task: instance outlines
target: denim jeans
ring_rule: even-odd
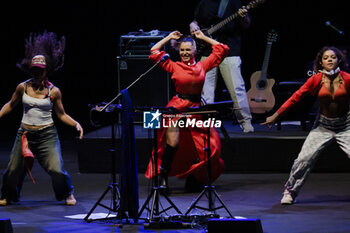
[[[202,96],[205,101],[209,104],[215,102],[215,91],[217,83],[218,73],[218,68],[220,71],[222,76],[225,83],[226,87],[229,92],[235,108],[234,113],[238,122],[241,124],[245,122],[250,123],[252,118],[248,102],[244,79],[241,74],[241,58],[238,56],[231,56],[225,58],[219,66],[214,68],[206,73],[205,82],[203,87]],[[201,60],[203,60],[207,57],[202,57]]]
[[[18,130],[14,145],[12,149],[9,163],[3,177],[2,190],[1,188],[2,195],[2,199],[5,198],[9,201],[19,201],[20,193],[25,176],[27,172],[27,169],[21,149],[22,141],[22,134],[27,130],[27,135],[29,149],[30,149],[39,163],[51,177],[53,187],[55,194],[57,200],[61,200],[66,199],[69,195],[73,193],[73,188],[69,174],[64,170],[60,144],[56,128],[52,126],[39,130],[30,130],[26,129],[21,126]]]
[[[300,190],[308,177],[310,172],[317,160],[320,154],[331,142],[335,141],[339,146],[346,154],[350,159],[350,111],[348,114],[342,117],[336,118],[328,118],[324,116],[320,115],[315,123],[315,127],[311,130],[305,141],[299,154],[292,167],[289,179],[288,180],[285,185],[285,189],[289,191],[293,196],[297,196]]]

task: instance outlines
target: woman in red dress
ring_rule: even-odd
[[[151,51],[150,60],[154,62],[160,61],[166,55],[165,52],[160,50],[166,44],[170,41],[178,40],[182,37],[179,43],[179,53],[181,60],[176,62],[169,59],[160,62],[160,67],[166,71],[172,73],[171,79],[174,83],[177,94],[169,102],[166,107],[173,107],[180,113],[170,119],[172,122],[194,118],[198,120],[203,118],[199,115],[190,116],[180,115],[192,107],[200,106],[201,100],[201,94],[206,72],[220,64],[225,57],[229,49],[227,46],[213,39],[208,37],[198,30],[194,34],[196,38],[211,45],[212,49],[211,55],[203,61],[195,62],[196,46],[195,41],[190,37],[185,37],[178,31],[172,32],[152,47]],[[190,177],[201,183],[207,183],[208,181],[206,162],[206,151],[202,150],[206,147],[207,135],[207,128],[190,126],[186,127],[170,126],[159,129],[158,134],[158,166],[157,170],[160,176],[160,187],[168,189],[167,177],[175,175],[179,178],[185,178]],[[211,167],[211,181],[217,179],[224,170],[224,163],[220,157],[221,144],[219,136],[215,128],[211,126],[210,131]],[[154,176],[153,156],[149,163],[145,176],[150,179]]]

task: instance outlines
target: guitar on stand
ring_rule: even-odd
[[[277,33],[273,30],[268,33],[267,44],[263,63],[261,71],[257,71],[253,73],[250,80],[251,86],[250,90],[247,92],[247,96],[250,109],[251,113],[262,114],[271,111],[275,104],[275,98],[273,93],[272,88],[275,82],[275,79],[267,79],[267,70],[271,52],[272,45],[277,39]]]
[[[235,19],[240,16],[239,13],[239,11],[237,11],[231,15],[218,23],[210,27],[211,28],[202,29],[202,32],[206,35],[210,37],[212,37],[214,33],[215,33],[229,23]],[[247,5],[245,7],[247,10],[252,9],[265,2],[265,0],[256,0],[252,1]],[[199,41],[198,40],[197,47],[197,54],[201,54],[202,50],[208,45]]]

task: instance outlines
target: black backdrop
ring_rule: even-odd
[[[88,104],[111,100],[117,93],[117,73],[116,56],[120,55],[118,45],[120,35],[141,29],[148,31],[155,29],[166,31],[171,31],[177,29],[188,35],[188,25],[191,20],[194,8],[199,0],[187,0],[167,1],[161,0],[111,1],[83,0],[71,1],[66,0],[58,1],[11,1],[2,7],[1,22],[1,53],[0,106],[9,100],[17,84],[27,78],[15,65],[23,55],[24,49],[24,40],[31,32],[54,31],[60,36],[65,35],[67,41],[65,66],[51,80],[61,89],[66,112],[82,123],[83,127],[88,131],[93,129],[88,121]],[[252,25],[243,35],[242,71],[248,88],[250,75],[261,68],[266,45],[266,36],[269,30],[276,29],[279,34],[278,40],[273,46],[268,71],[269,75],[277,81],[305,78],[305,71],[307,66],[314,58],[318,50],[325,45],[348,45],[349,39],[330,28],[325,26],[325,22],[329,21],[343,30],[345,35],[350,34],[349,26],[346,19],[346,1],[304,0],[285,1],[279,0],[266,0],[264,4],[251,11]],[[19,124],[22,108],[17,108],[14,113],[0,120],[1,138],[13,136]],[[71,137],[76,136],[74,130],[57,123],[62,137]]]

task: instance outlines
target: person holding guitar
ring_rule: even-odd
[[[330,142],[335,141],[350,159],[350,114],[349,110],[350,98],[350,74],[345,72],[346,62],[345,57],[339,49],[327,46],[321,49],[318,53],[314,62],[314,70],[316,74],[313,75],[271,116],[267,118],[263,125],[267,124],[270,128],[275,123],[277,119],[285,114],[308,94],[318,97],[319,103],[319,113],[312,129],[306,139],[299,154],[292,167],[289,178],[285,185],[285,189],[281,204],[293,204],[295,199],[306,180],[313,166],[316,162],[322,150],[330,144]]]
[[[216,24],[223,27],[220,28],[216,27],[211,27],[217,29],[217,32],[210,34],[214,30],[209,29],[207,34],[215,37],[216,40],[228,45],[230,49],[228,55],[219,66],[206,73],[205,81],[202,92],[203,99],[208,103],[213,103],[215,98],[215,91],[218,74],[218,67],[220,71],[234,104],[235,112],[234,110],[235,115],[243,130],[246,133],[254,132],[254,129],[251,123],[252,118],[247,98],[244,80],[241,74],[241,60],[240,56],[241,52],[241,35],[242,29],[249,27],[251,20],[246,8],[242,6],[241,0],[201,0],[195,10],[194,17],[194,21],[190,23],[190,29],[191,33],[201,30],[205,32],[205,29],[224,19],[223,23]],[[209,47],[204,47],[200,52],[200,60],[204,59],[210,54],[211,48]],[[237,18],[230,15],[236,12]],[[233,20],[227,24],[227,20]]]

